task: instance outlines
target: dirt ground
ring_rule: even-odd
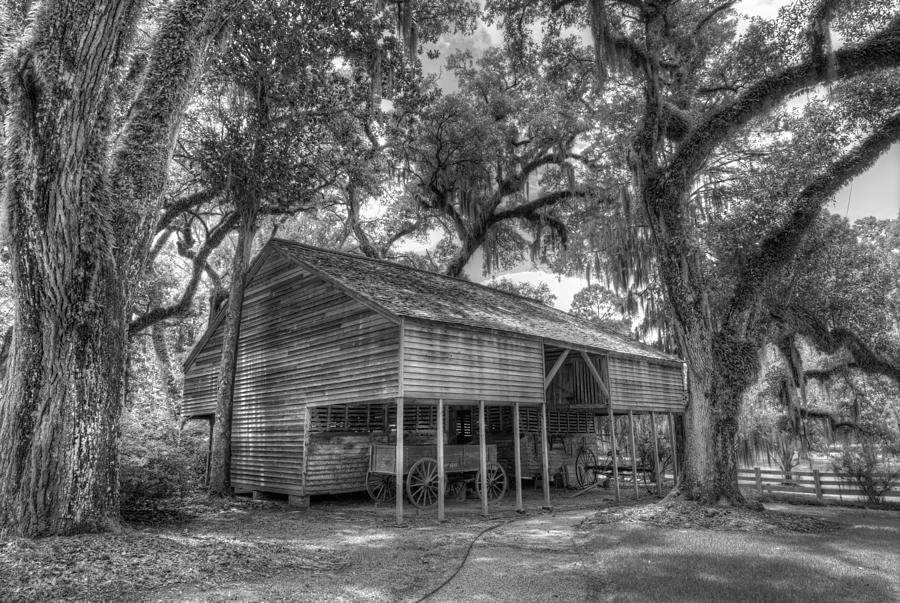
[[[616,506],[609,490],[598,490],[577,498],[565,490],[553,490],[553,511],[541,511],[542,492],[526,489],[526,514],[515,513],[512,495],[488,517],[481,517],[479,501],[448,502],[447,522],[437,522],[434,512],[412,511],[403,526],[396,526],[392,507],[377,508],[364,495],[315,500],[310,510],[293,509],[281,503],[226,503],[188,520],[143,525],[122,536],[89,536],[0,543],[0,580],[14,585],[4,596],[22,600],[45,599],[155,601],[718,601],[900,601],[900,512],[830,507],[776,506],[764,516],[712,509],[663,508],[654,496]],[[47,587],[37,591],[18,573],[36,564],[43,570],[34,573]],[[61,565],[81,567],[80,574],[62,573]],[[97,584],[100,575],[108,584]]]
[[[347,563],[335,571],[286,571],[262,580],[197,585],[188,584],[137,595],[135,600],[260,601],[420,601],[425,597],[431,601],[779,601],[900,601],[900,513],[857,509],[769,505],[776,516],[799,526],[821,523],[821,527],[765,530],[709,519],[712,529],[653,525],[639,521],[598,521],[598,511],[617,512],[611,492],[601,490],[574,499],[569,491],[554,491],[552,512],[541,511],[541,492],[526,491],[526,514],[514,513],[511,498],[489,518],[481,517],[478,501],[449,504],[447,521],[439,524],[430,512],[414,512],[404,527],[395,526],[392,508],[375,509],[364,497],[318,501],[309,511],[274,509],[246,519],[229,512],[194,523],[192,531],[254,532],[257,537],[302,539],[306,546],[342,555]],[[638,509],[659,499],[646,497]]]

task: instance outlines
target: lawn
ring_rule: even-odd
[[[608,524],[586,532],[580,546],[595,567],[603,567],[604,588],[597,600],[636,601],[656,600],[693,601],[900,601],[900,512],[857,509],[767,505],[785,513],[817,516],[835,522],[839,529],[822,533],[760,532],[665,528],[636,524]]]

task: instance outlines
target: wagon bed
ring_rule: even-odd
[[[426,507],[437,503],[438,491],[437,445],[408,445],[403,447],[403,468],[402,473],[407,497],[416,507]],[[480,447],[476,445],[444,445],[444,471],[447,482],[451,483],[457,491],[463,492],[468,485],[472,485],[481,497],[480,462]],[[370,449],[369,469],[366,482],[367,491],[376,502],[388,502],[394,498],[396,491],[396,446],[387,444],[373,444]],[[486,445],[486,473],[488,500],[493,501],[501,499],[505,494],[507,487],[505,471],[497,462],[497,445]],[[451,489],[445,488],[445,493]]]

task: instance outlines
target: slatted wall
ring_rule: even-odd
[[[208,340],[184,375],[182,414],[185,418],[214,414],[216,405],[215,398],[216,380],[218,373],[221,354],[222,330],[221,325]]]
[[[349,297],[336,287],[304,271],[275,253],[267,258],[248,285],[245,294],[236,374],[232,440],[232,483],[237,490],[256,490],[302,495],[306,404],[348,403],[396,397],[398,389],[399,326]],[[186,414],[211,414],[214,410],[214,381],[222,335],[214,333],[189,369],[186,379],[185,402]]]
[[[685,394],[683,386],[682,370],[680,366],[660,364],[632,358],[613,357],[609,357],[609,385],[615,411],[631,410],[640,411],[683,412],[685,407]]]
[[[541,403],[543,399],[543,369],[542,346],[539,340],[502,333],[471,330],[422,322],[406,321],[403,348],[404,395],[412,397],[497,402]]]
[[[365,480],[369,465],[370,444],[396,442],[396,405],[392,403],[382,404],[353,404],[311,408],[305,482],[305,493],[309,495],[358,491],[365,490]],[[434,444],[436,436],[436,408],[432,406],[414,405],[404,408],[405,441],[407,445],[420,443]]]
[[[547,406],[590,405],[606,407],[605,399],[583,359],[578,352],[570,352],[563,364],[560,368],[547,390]],[[547,352],[545,363],[548,371],[560,356],[563,350],[555,349]],[[601,357],[592,356],[592,360],[597,371],[601,372]]]

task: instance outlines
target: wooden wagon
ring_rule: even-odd
[[[412,504],[420,508],[432,506],[437,502],[439,494],[439,477],[436,445],[409,445],[403,447],[403,467],[404,491]],[[478,445],[444,445],[444,470],[446,478],[445,491],[463,494],[469,487],[473,488],[479,497],[483,496]],[[370,458],[365,487],[371,498],[377,502],[388,502],[394,500],[396,493],[396,447],[392,444],[373,444],[370,449]],[[506,492],[508,483],[505,471],[497,461],[497,445],[487,445],[486,482],[487,500],[491,502],[502,499]]]

